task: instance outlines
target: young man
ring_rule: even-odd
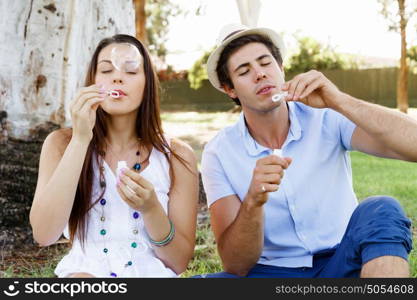
[[[202,175],[211,215],[211,222],[224,268],[226,272],[208,276],[223,277],[236,276],[263,277],[409,277],[408,255],[412,246],[410,223],[398,202],[392,198],[384,196],[368,198],[359,204],[353,191],[349,151],[356,150],[377,156],[417,162],[417,123],[414,119],[386,108],[357,99],[342,92],[319,71],[311,71],[299,75],[285,83],[282,61],[285,50],[282,40],[274,31],[264,28],[249,29],[239,25],[228,25],[221,31],[219,45],[209,57],[207,67],[209,79],[215,88],[227,94],[242,107],[242,114],[236,124],[223,130],[205,147],[202,160]],[[273,94],[288,92],[284,101],[271,101]],[[282,156],[274,155],[272,149],[282,149]]]

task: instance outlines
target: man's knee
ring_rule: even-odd
[[[365,199],[359,204],[358,208],[362,207],[367,208],[371,207],[374,209],[386,208],[391,209],[403,211],[402,210],[400,203],[395,198],[388,196],[383,196],[385,195],[381,196],[372,196]]]
[[[360,203],[357,208],[355,212],[358,216],[367,220],[374,219],[378,219],[387,217],[391,219],[393,218],[397,218],[410,226],[410,222],[406,216],[399,202],[395,199],[391,197],[387,196],[373,196],[367,198]]]
[[[365,199],[357,208],[352,216],[352,226],[350,234],[351,238],[359,248],[358,251],[362,251],[370,246],[374,253],[376,244],[383,244],[390,245],[387,249],[392,247],[395,244],[400,244],[408,254],[412,247],[411,222],[406,216],[401,206],[398,201],[391,197],[385,196],[376,196]],[[387,252],[394,250],[387,250]]]

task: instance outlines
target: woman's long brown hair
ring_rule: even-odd
[[[169,163],[171,179],[171,185],[175,180],[172,168],[172,160],[170,154],[184,164],[186,162],[172,150],[169,144],[164,137],[161,124],[159,104],[159,82],[155,72],[149,55],[142,43],[132,36],[119,34],[109,38],[103,39],[98,45],[92,57],[88,70],[85,82],[85,86],[94,85],[97,68],[98,57],[102,49],[111,44],[116,43],[128,43],[137,47],[142,55],[145,78],[145,83],[142,102],[139,107],[135,126],[137,137],[141,139],[142,145],[148,148],[154,147],[165,155]],[[110,116],[99,107],[97,111],[96,121],[93,130],[93,137],[89,145],[84,162],[79,181],[74,202],[69,221],[70,242],[73,242],[76,233],[83,246],[86,237],[88,213],[92,206],[98,202],[104,194],[106,188],[104,185],[101,195],[92,203],[91,199],[94,173],[92,160],[96,158],[97,166],[99,166],[100,178],[103,178],[103,162],[105,150],[105,138],[107,135],[106,119]]]

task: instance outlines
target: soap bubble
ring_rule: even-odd
[[[119,43],[114,45],[113,49],[111,50],[111,54],[110,58],[112,63],[116,69],[120,71],[131,72],[136,72],[140,66],[142,62],[142,57],[137,47],[131,44],[127,43]]]

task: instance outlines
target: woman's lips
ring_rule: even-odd
[[[121,96],[126,96],[126,95],[123,91],[119,89],[115,89],[114,91],[118,92]]]
[[[124,96],[126,96],[126,95],[122,90],[118,89],[113,89],[115,90],[109,90],[107,93],[107,95],[114,99],[118,99]]]

